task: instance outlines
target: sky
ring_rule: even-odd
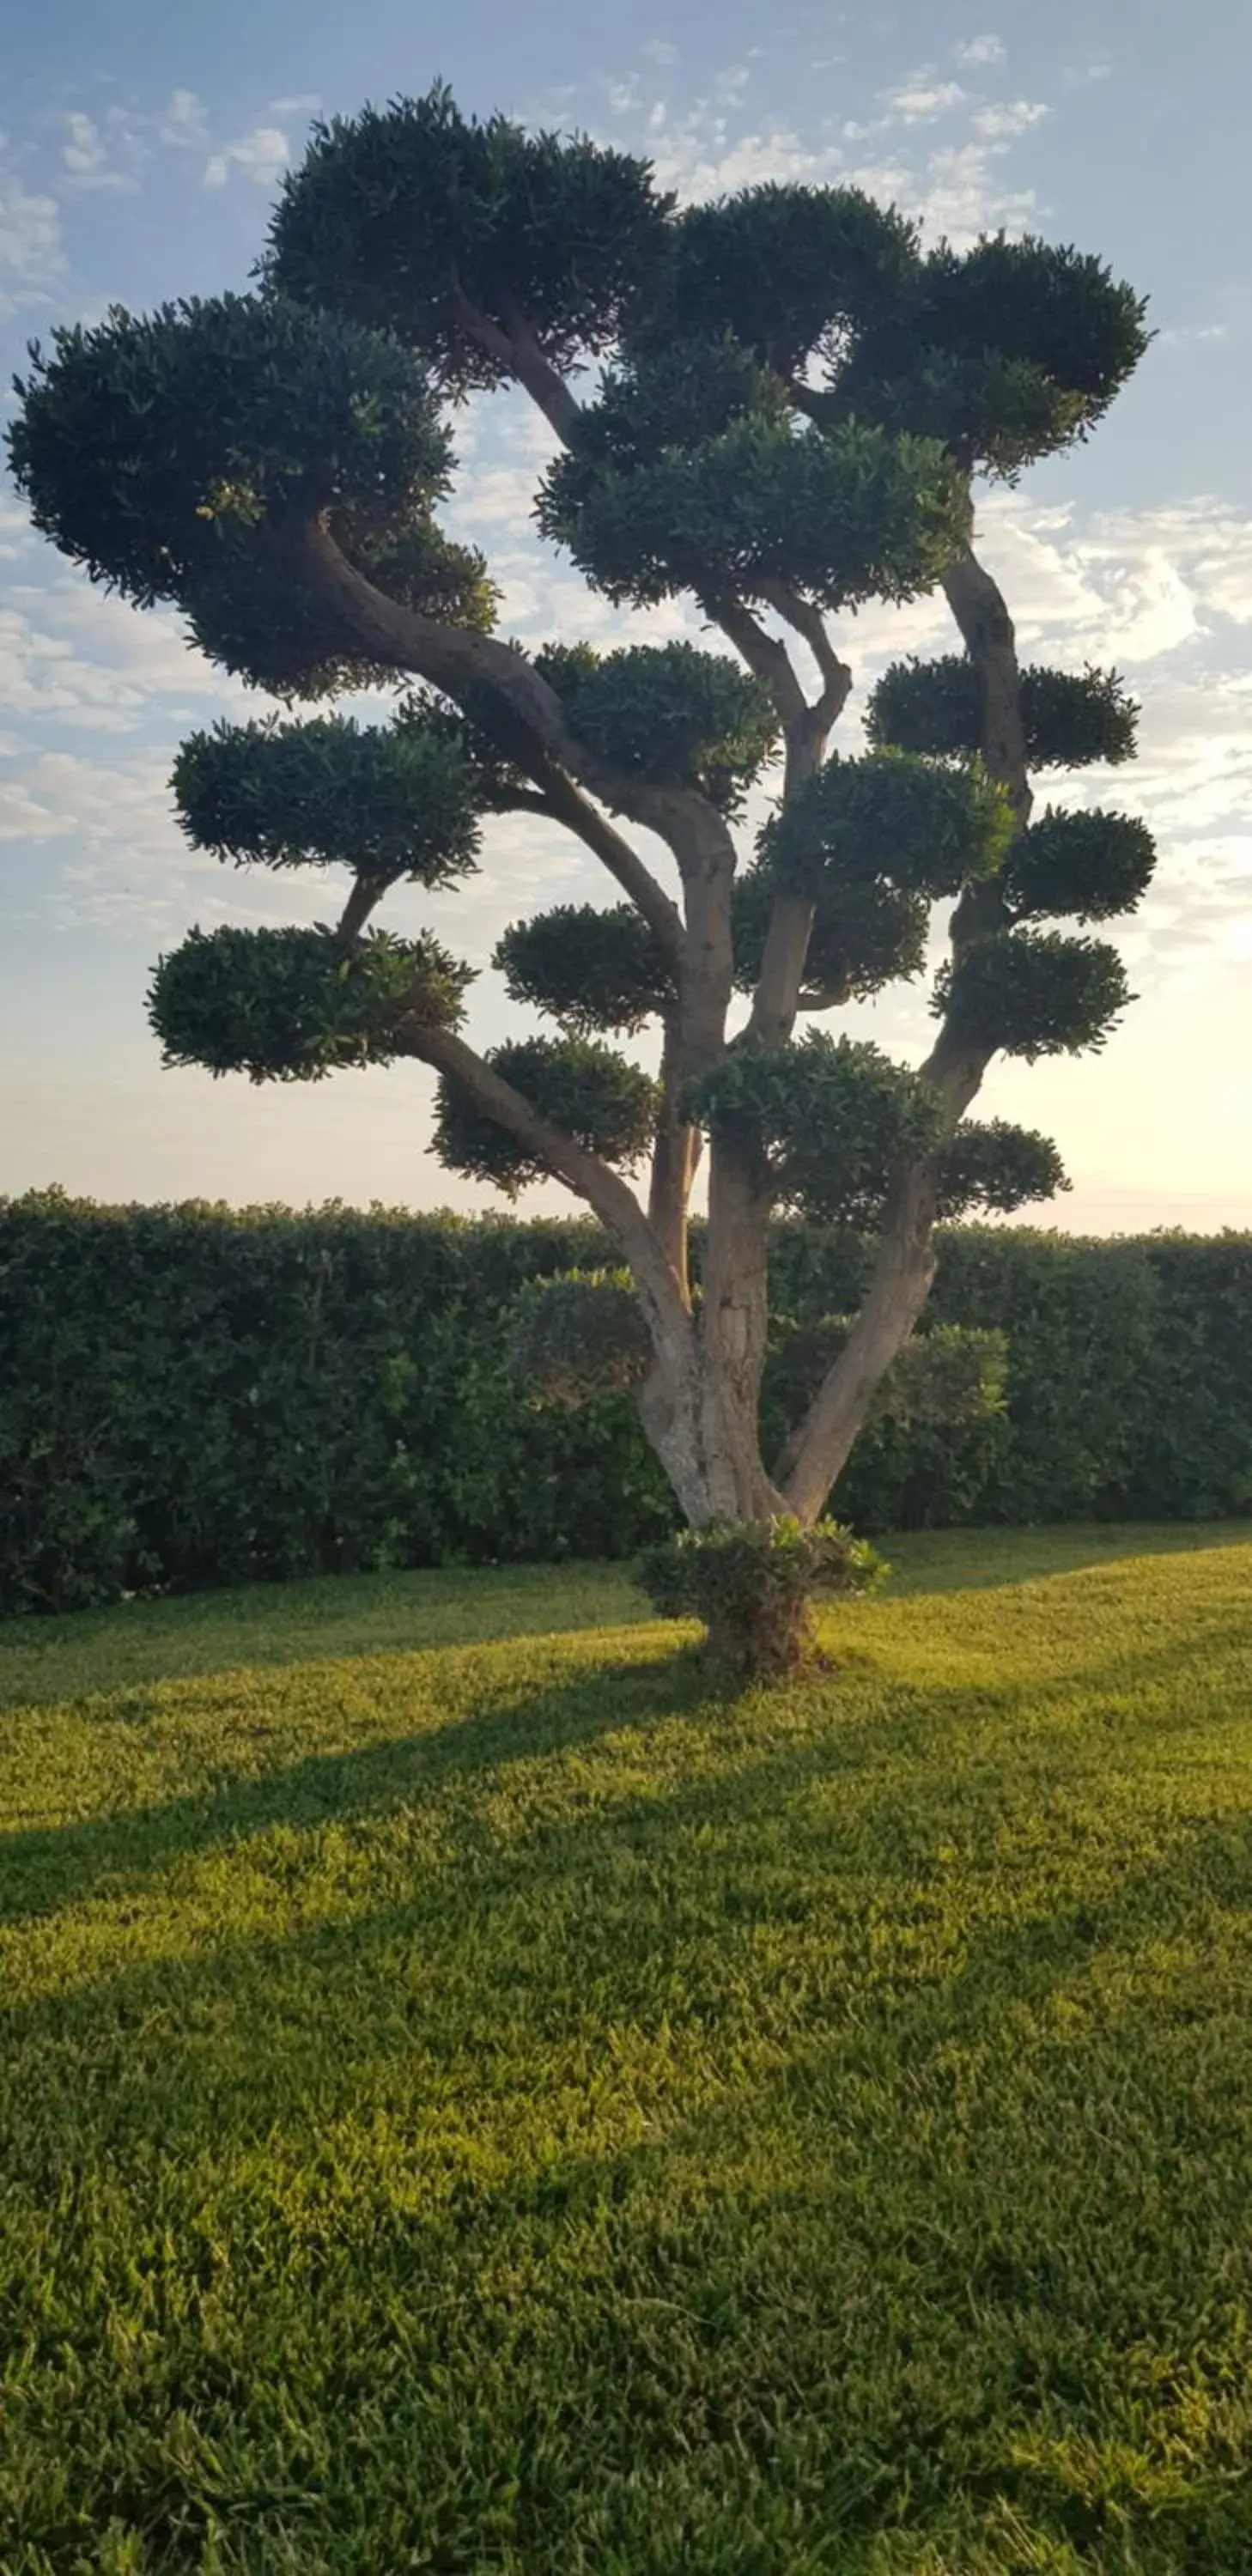
[[[1101,0],[909,0],[867,11],[785,0],[770,14],[736,0],[598,0],[464,0],[452,13],[416,0],[217,0],[212,12],[145,0],[46,0],[8,15],[0,60],[0,375],[55,323],[246,284],[281,170],[299,158],[311,119],[449,80],[464,109],[583,131],[652,156],[661,181],[689,200],[768,178],[858,182],[962,245],[1001,225],[1096,250],[1148,297],[1155,338],[1140,372],[1088,446],[979,501],[980,549],[1006,590],[1025,659],[1116,665],[1142,704],[1139,764],[1047,788],[1058,801],[1111,803],[1149,819],[1161,849],[1156,888],[1119,937],[1138,1000],[1101,1055],[991,1070],[981,1107],[1054,1134],[1074,1183],[1043,1219],[1080,1232],[1252,1225],[1252,370],[1252,291],[1245,174],[1252,17],[1240,0],[1193,0],[1185,11]],[[180,738],[195,726],[264,709],[184,644],[175,616],[139,613],[95,589],[34,533],[8,484],[0,488],[0,1195],[56,1184],[95,1199],[498,1206],[429,1155],[431,1077],[413,1065],[267,1089],[162,1067],[143,1001],[153,962],[193,925],[326,917],[325,881],[228,870],[186,848],[171,813],[167,776]],[[449,520],[484,546],[503,591],[503,629],[525,641],[697,633],[686,610],[619,618],[535,539],[528,516],[547,435],[538,417],[505,395],[457,416],[460,474]],[[481,875],[452,896],[402,892],[385,917],[399,930],[427,924],[482,969],[503,924],[554,902],[611,897],[592,861],[537,821],[493,825]],[[856,673],[844,747],[878,670],[899,652],[953,649],[942,600],[843,620],[838,639]],[[900,1056],[919,1061],[930,1030],[922,991],[899,987],[847,1021]],[[470,1033],[482,1045],[529,1024],[486,971],[472,991]],[[527,1192],[522,1210],[556,1209],[560,1192]]]

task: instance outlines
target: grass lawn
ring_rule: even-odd
[[[651,1624],[623,1572],[596,1567],[338,1580],[0,1629],[0,2568],[5,2576],[928,2576],[1235,2576],[1252,2563],[1252,1533],[1222,1530],[977,1533],[899,1541],[894,1590],[827,1616],[835,1672],[727,1707],[706,1698],[682,1632]]]

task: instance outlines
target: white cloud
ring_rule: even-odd
[[[67,185],[79,190],[106,190],[134,192],[138,186],[134,140],[122,119],[114,122],[108,135],[85,113],[72,110],[65,119],[69,135],[61,156]]]
[[[295,118],[316,114],[322,103],[319,93],[304,92],[277,98],[269,102],[268,113],[277,118]]]
[[[42,302],[61,284],[67,265],[63,246],[59,208],[53,197],[28,190],[19,175],[0,162],[0,321],[9,319],[30,305]]]
[[[1081,65],[1066,65],[1063,70],[1063,79],[1068,87],[1081,87],[1100,82],[1112,76],[1112,62],[1105,58],[1098,58]]]
[[[1000,63],[1005,59],[1006,49],[1001,39],[993,33],[986,33],[958,45],[954,49],[956,59],[970,68],[984,67]]]
[[[958,82],[939,80],[927,73],[919,73],[880,95],[886,114],[884,122],[909,125],[933,120],[952,111],[964,102],[966,93]]]
[[[1046,104],[1019,100],[1007,102],[992,103],[975,111],[971,120],[976,134],[988,140],[1006,141],[1014,138],[1041,122],[1051,112]]]
[[[204,185],[210,188],[223,188],[235,171],[258,186],[273,186],[288,165],[290,154],[287,136],[277,127],[264,126],[256,128],[224,146],[210,157],[204,172]]]
[[[162,143],[173,149],[187,149],[203,141],[207,124],[207,109],[195,92],[185,88],[175,88],[157,117],[157,132]]]

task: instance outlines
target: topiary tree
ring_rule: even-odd
[[[1094,257],[997,236],[962,256],[854,190],[769,185],[679,212],[642,162],[588,143],[465,119],[441,86],[424,98],[322,125],[278,201],[255,290],[59,332],[20,385],[11,461],[38,523],[65,553],[139,605],[172,600],[219,665],[293,702],[388,683],[408,689],[390,723],[369,729],[333,714],[216,728],[184,745],[173,787],[186,834],[224,859],[346,872],[351,887],[337,923],[319,930],[197,931],[156,969],[150,1008],[168,1060],[285,1081],[409,1055],[438,1071],[437,1147],[446,1165],[506,1189],[553,1174],[597,1213],[618,1267],[526,1303],[517,1347],[562,1400],[630,1383],[691,1531],[662,1598],[735,1603],[734,1660],[744,1664],[743,1584],[778,1536],[786,1566],[760,1586],[759,1661],[783,1661],[802,1632],[804,1583],[865,1570],[819,1519],[860,1429],[900,1371],[932,1278],[936,1217],[1018,1206],[1063,1184],[1045,1139],[966,1120],[992,1056],[1099,1048],[1129,998],[1117,951],[1080,929],[1137,903],[1154,861],[1144,826],[1121,814],[1032,810],[1031,769],[1127,760],[1136,716],[1114,675],[1018,668],[1010,611],[974,548],[973,490],[1088,436],[1145,348],[1143,306]],[[605,599],[635,609],[685,599],[730,650],[628,642],[604,654],[566,639],[532,655],[496,635],[489,568],[437,524],[453,468],[448,416],[467,395],[520,385],[544,414],[557,452],[537,492],[538,526]],[[608,873],[615,901],[549,910],[506,931],[495,956],[509,994],[548,1015],[557,1033],[475,1052],[461,1031],[467,972],[430,936],[404,941],[373,923],[391,887],[462,882],[507,812],[537,814]],[[779,1457],[761,1457],[757,1409],[768,1338],[767,1231],[780,1208],[876,1231],[878,1255],[860,1314],[842,1319]],[[908,601],[941,586],[963,650],[890,670],[872,696],[865,752],[829,750],[852,683],[831,626],[868,600]],[[924,971],[935,906],[949,906],[930,1054],[913,1070],[863,1042],[797,1024]],[[688,1275],[689,1206],[702,1156],[709,1202],[700,1290]],[[620,1047],[650,1023],[661,1033],[655,1075]],[[758,786],[771,810],[745,849],[744,809]],[[945,1340],[938,1375],[970,1389]]]

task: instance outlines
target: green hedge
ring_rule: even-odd
[[[627,1399],[613,1398],[575,1416],[532,1410],[506,1369],[503,1311],[524,1278],[605,1258],[594,1227],[327,1210],[304,1215],[206,1206],[107,1209],[46,1193],[0,1204],[0,1610],[63,1608],[134,1592],[383,1565],[630,1553],[670,1525],[670,1502]],[[945,1234],[933,1312],[948,1320],[1006,1330],[1011,1351],[1009,1408],[1002,1420],[951,1432],[881,1426],[861,1443],[837,1498],[860,1528],[1097,1517],[1210,1517],[1252,1509],[1252,1237],[1097,1242],[1017,1230],[966,1229]],[[800,1319],[848,1309],[858,1294],[866,1253],[856,1240],[797,1225],[777,1230],[774,1305]]]

